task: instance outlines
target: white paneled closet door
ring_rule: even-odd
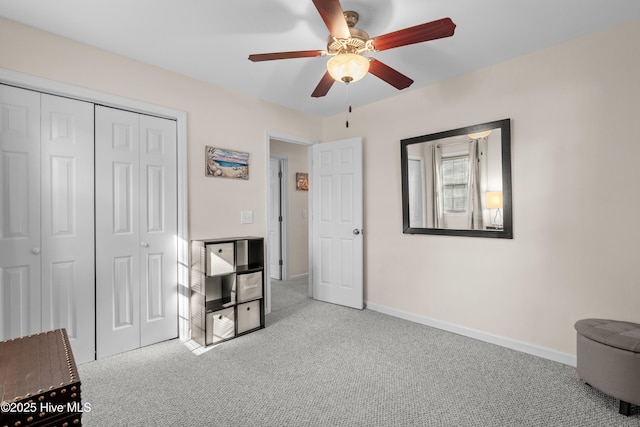
[[[77,364],[95,360],[95,285],[94,230],[94,104],[81,101],[42,94],[41,99],[41,228],[42,298],[42,327],[44,331],[65,327]]]
[[[101,358],[164,340],[177,337],[177,213],[176,126],[174,121],[100,106],[96,106],[96,237],[97,357]]]
[[[44,94],[0,84],[0,178],[0,340],[8,339],[58,328],[66,328],[76,362],[81,363],[95,359],[94,299],[95,275],[94,271],[93,124],[93,104]]]
[[[177,315],[178,311],[177,264],[177,130],[175,121],[146,115],[140,115],[141,148],[140,153],[140,186],[141,190],[140,205],[141,295],[140,320],[141,334],[141,347],[177,337],[178,333]]]
[[[41,294],[40,223],[40,94],[10,86],[0,85],[0,179],[0,312],[0,341],[36,333],[41,331]]]

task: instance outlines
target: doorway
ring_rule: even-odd
[[[266,275],[266,313],[271,313],[271,280],[288,280],[309,277],[310,268],[309,251],[309,217],[310,193],[307,188],[297,188],[296,183],[296,174],[310,174],[310,147],[313,142],[280,135],[268,134],[266,143],[269,178],[267,185],[267,193],[268,243],[267,247],[268,271]],[[281,184],[276,182],[281,174]]]
[[[287,193],[287,157],[279,154],[271,154],[270,160],[269,179],[270,192],[269,209],[269,273],[271,279],[281,281],[287,279],[287,267],[284,262],[287,248],[286,232],[285,228],[288,217],[288,203],[286,199]]]

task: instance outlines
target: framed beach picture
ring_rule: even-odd
[[[249,162],[248,164],[249,153],[239,152],[225,149],[206,146],[206,163],[205,168],[207,176],[230,178],[243,179],[248,180],[249,176]]]

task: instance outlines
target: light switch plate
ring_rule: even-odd
[[[253,222],[253,213],[254,212],[245,210],[246,211],[241,211],[241,224],[252,224]]]

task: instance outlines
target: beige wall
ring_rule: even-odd
[[[287,158],[287,174],[288,204],[288,277],[293,277],[309,273],[309,232],[308,210],[309,202],[308,191],[296,190],[296,172],[309,173],[309,146],[272,140],[271,145],[271,154],[276,154]]]
[[[194,239],[248,235],[264,236],[266,228],[265,172],[266,164],[266,130],[310,140],[318,140],[321,134],[321,121],[317,118],[306,115],[151,66],[37,30],[0,18],[0,67],[11,70],[187,112],[188,128],[188,149],[189,215],[190,237]],[[204,154],[206,145],[250,152],[249,181],[204,177]],[[240,224],[240,210],[253,210],[254,224]]]
[[[310,140],[331,140],[355,136],[364,136],[365,212],[365,297],[371,303],[568,354],[575,354],[574,321],[586,317],[606,317],[640,322],[637,249],[640,240],[639,201],[633,186],[640,178],[640,144],[637,137],[640,56],[634,54],[640,35],[639,21],[513,60],[375,104],[355,109],[346,130],[342,114],[323,120],[295,112],[8,21],[0,19],[0,67],[188,112],[188,144],[190,231],[192,238],[253,234],[265,235],[266,130]],[[400,139],[509,117],[512,121],[512,145],[514,240],[402,234],[399,153]],[[204,145],[210,145],[251,152],[250,180],[244,182],[204,177]],[[254,211],[254,225],[240,225],[240,210]]]
[[[364,135],[365,213],[365,299],[375,304],[567,354],[575,354],[574,321],[587,317],[603,317],[640,322],[639,250],[640,232],[640,200],[635,187],[640,178],[638,133],[640,88],[638,77],[640,56],[634,54],[640,35],[640,20],[635,22],[516,59],[372,105],[354,109],[349,128],[345,130],[343,114],[325,120],[323,141]],[[514,240],[402,234],[399,139],[505,118],[512,118],[512,147]]]

